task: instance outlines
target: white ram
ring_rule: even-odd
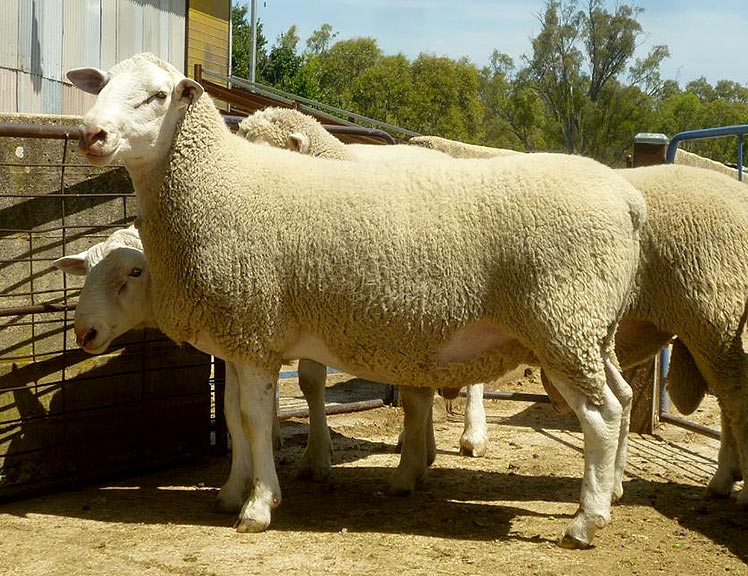
[[[249,438],[254,469],[252,492],[239,515],[238,531],[264,531],[281,496],[272,453],[273,389],[282,362],[294,358],[309,358],[364,377],[413,387],[411,397],[432,396],[429,386],[469,384],[493,378],[521,362],[539,362],[577,415],[585,435],[585,462],[580,511],[565,530],[562,546],[589,547],[596,531],[609,522],[611,500],[620,494],[631,391],[613,363],[613,335],[634,281],[639,255],[639,231],[647,216],[643,197],[616,172],[582,157],[546,154],[520,155],[481,161],[413,161],[381,170],[377,165],[318,159],[251,143],[231,133],[201,86],[158,58],[143,53],[121,62],[106,72],[88,67],[67,72],[73,84],[99,96],[85,117],[81,147],[90,163],[102,166],[116,160],[124,163],[134,184],[140,213],[138,225],[151,272],[156,322],[168,336],[231,362],[236,367],[243,424]],[[429,414],[418,401],[406,414],[404,455],[390,483],[396,487],[411,487],[426,471],[425,429]]]

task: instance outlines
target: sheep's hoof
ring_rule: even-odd
[[[744,509],[748,509],[748,488],[743,488],[737,495],[736,500],[736,504],[739,508]]]
[[[717,489],[710,486],[708,486],[706,490],[706,495],[708,499],[723,500],[729,498],[730,494],[730,491],[726,492],[721,489]]]
[[[219,495],[214,502],[212,509],[213,509],[213,512],[223,514],[232,513],[236,513],[241,510],[244,503],[243,501],[233,502],[227,499],[224,499]]]
[[[310,466],[300,466],[297,471],[296,475],[297,479],[309,481],[317,483],[326,483],[331,481],[331,470],[328,468],[317,468]]]
[[[461,444],[459,454],[462,456],[467,456],[475,458],[481,458],[485,456],[487,451],[487,447],[485,444],[477,445],[465,444]]]
[[[251,519],[239,519],[235,522],[234,527],[238,533],[259,533],[263,532],[267,529],[267,525],[264,524]]]
[[[617,488],[613,491],[611,499],[611,504],[615,505],[619,503],[623,496],[623,488],[621,487],[622,488]]]
[[[562,538],[559,540],[558,545],[562,548],[569,549],[573,549],[584,550],[592,548],[594,546],[590,543],[582,540],[568,534],[564,534]]]

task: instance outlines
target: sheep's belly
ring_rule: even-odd
[[[463,328],[440,346],[430,360],[423,362],[416,358],[411,358],[409,363],[402,355],[398,355],[399,365],[373,366],[363,359],[365,364],[342,360],[320,339],[310,333],[303,333],[293,345],[284,351],[284,360],[306,358],[367,379],[397,383],[440,387],[457,384],[462,385],[483,381],[500,376],[520,363],[534,361],[531,352],[509,333],[488,321],[478,321]]]
[[[438,349],[437,360],[439,364],[448,364],[456,362],[469,362],[477,359],[487,352],[493,350],[497,350],[517,340],[513,336],[499,326],[485,320],[481,320],[467,325],[458,331],[444,344]]]

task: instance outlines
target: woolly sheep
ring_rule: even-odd
[[[281,496],[273,461],[271,435],[274,382],[283,360],[304,357],[371,379],[414,387],[407,392],[413,398],[434,394],[428,387],[485,381],[524,361],[540,362],[579,418],[585,435],[585,466],[580,510],[565,531],[562,546],[589,547],[596,531],[609,522],[611,500],[619,495],[631,392],[613,363],[613,334],[634,280],[638,260],[640,228],[647,216],[642,196],[613,171],[587,158],[548,154],[520,155],[481,161],[424,160],[390,165],[385,172],[374,163],[350,163],[314,158],[248,142],[230,133],[213,103],[198,84],[153,55],[141,54],[121,62],[106,72],[86,67],[67,73],[74,85],[99,96],[85,117],[81,149],[95,166],[121,160],[132,178],[140,211],[139,229],[151,271],[157,323],[166,334],[233,363],[237,371],[242,418],[249,437],[254,469],[253,490],[239,515],[238,531],[264,531]],[[416,467],[398,466],[391,481],[394,487],[413,486],[426,469],[425,433],[428,412],[407,409],[403,452],[417,450]]]
[[[637,297],[620,324],[616,338],[616,352],[622,368],[631,368],[649,359],[676,334],[688,334],[673,340],[667,384],[671,400],[682,414],[695,411],[709,386],[735,408],[723,413],[724,444],[719,459],[720,465],[707,490],[714,496],[730,495],[735,478],[748,477],[748,453],[737,454],[735,446],[748,446],[747,407],[741,399],[735,402],[728,390],[732,379],[720,379],[719,383],[702,374],[688,347],[709,351],[709,361],[701,360],[706,373],[732,372],[741,396],[748,397],[748,370],[740,342],[745,310],[740,306],[746,293],[748,252],[732,243],[718,245],[720,261],[737,274],[738,281],[733,287],[734,299],[720,292],[718,301],[697,297],[692,286],[719,285],[716,269],[697,264],[710,245],[717,229],[721,240],[730,237],[733,226],[748,232],[748,219],[744,218],[747,192],[741,185],[727,184],[715,175],[692,169],[650,168],[623,171],[623,175],[639,188],[649,204],[650,217],[645,229]],[[319,145],[331,137],[318,122],[296,111],[281,113],[266,111],[260,123],[250,118],[244,121],[256,138],[268,140],[267,135],[288,133],[288,142],[296,140],[303,145],[291,148],[323,157],[328,151]],[[467,385],[464,430],[460,439],[460,453],[477,457],[485,455],[488,442],[482,384]],[[660,270],[654,270],[654,262],[674,262],[665,249],[684,221],[692,224],[679,248],[690,257],[673,263],[681,278],[688,278],[685,291],[678,286],[670,286],[668,299],[661,299]],[[458,158],[484,158],[514,154],[519,152],[471,145],[431,136],[413,138],[408,142],[438,149]],[[568,406],[543,376],[543,383],[557,411],[568,412]],[[675,162],[706,168],[705,159],[679,151]],[[721,311],[718,321],[711,319],[708,309],[715,307]],[[747,490],[737,501],[748,504]],[[285,139],[276,136],[272,143],[278,145]],[[671,206],[678,206],[676,222]],[[700,326],[716,326],[717,330],[706,330]],[[731,170],[719,164],[720,172]],[[336,150],[347,146],[338,143]]]
[[[249,116],[239,123],[237,134],[249,140],[295,151],[317,157],[347,160],[399,160],[413,158],[413,153],[409,154],[408,146],[346,145],[329,133],[314,117],[289,108],[268,107]],[[460,439],[460,453],[476,457],[484,457],[488,444],[488,435],[483,404],[483,384],[476,384],[467,386],[467,399],[465,411],[465,427]],[[488,158],[516,154],[520,152],[472,145],[433,136],[420,136],[409,139],[409,144],[415,144],[443,159],[445,151],[449,156],[461,158]],[[433,461],[435,454],[435,444],[433,440],[433,430],[429,432],[429,460]],[[447,388],[444,395],[455,397],[460,390]],[[319,388],[325,383],[315,383]],[[410,148],[417,151],[422,148]]]
[[[136,327],[157,327],[154,319],[150,273],[137,229],[131,227],[113,232],[107,239],[94,245],[80,253],[59,258],[53,262],[54,266],[66,273],[86,276],[76,308],[75,329],[77,343],[90,354],[102,354],[115,338]],[[310,422],[308,442],[299,467],[299,475],[320,481],[329,477],[331,440],[327,426],[324,401],[325,367],[309,360],[301,359],[298,366],[299,383],[309,406]],[[247,483],[251,478],[251,463],[249,447],[242,429],[238,400],[238,387],[235,368],[227,362],[224,409],[228,429],[232,439],[231,471],[228,479],[219,492],[216,504],[219,510],[237,511],[243,503],[243,499],[236,500],[237,494],[242,494]],[[277,426],[274,435],[279,443],[280,431]]]
[[[475,159],[482,158],[491,158],[517,154],[517,151],[490,147],[464,143],[436,136],[416,136],[408,139],[408,144],[442,152],[452,157],[457,158]]]
[[[427,158],[449,158],[440,151],[406,145],[345,144],[330,133],[314,117],[290,108],[268,107],[245,118],[239,123],[237,135],[253,142],[264,143],[279,148],[285,148],[315,157],[345,160],[403,160]]]
[[[671,399],[682,414],[689,414],[696,409],[708,388],[713,388],[721,406],[722,434],[718,468],[707,488],[709,494],[718,497],[730,496],[735,482],[748,477],[748,347],[744,341],[748,311],[748,187],[729,176],[707,169],[683,165],[660,165],[619,171],[643,194],[648,206],[648,219],[642,230],[641,259],[632,301],[621,320],[615,340],[617,357],[623,369],[631,368],[653,357],[674,337],[667,383]],[[485,415],[476,408],[466,409],[466,433],[486,435]],[[480,390],[468,390],[468,402],[481,403]],[[743,489],[737,498],[738,506],[748,506],[748,490]],[[544,381],[546,389],[558,408],[560,401],[556,391]]]

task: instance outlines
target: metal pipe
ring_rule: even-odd
[[[736,125],[685,131],[679,133],[672,137],[667,149],[665,163],[674,163],[676,151],[679,143],[683,141],[728,136],[734,135],[739,137],[737,166],[738,170],[738,179],[742,180],[743,167],[742,160],[742,135],[748,133],[748,125],[744,124],[740,125]]]
[[[82,130],[80,126],[43,125],[35,124],[29,124],[9,122],[2,122],[0,125],[0,137],[21,137],[58,139],[79,138],[82,134]]]
[[[698,433],[718,440],[721,440],[721,433],[716,430],[700,424],[692,422],[682,418],[668,414],[660,414],[660,420]]]
[[[45,303],[43,304],[24,306],[19,306],[0,309],[0,317],[7,317],[31,314],[53,312],[62,312],[71,310],[75,310],[76,304],[59,304]]]
[[[257,20],[257,0],[251,0],[251,44],[249,70],[249,81],[254,83],[256,75],[256,52]]]
[[[382,407],[384,403],[382,399],[376,399],[374,400],[369,400],[338,404],[330,404],[325,406],[325,411],[327,415],[356,412]],[[309,412],[308,408],[300,408],[279,412],[278,417],[279,420],[286,420],[292,418],[305,418],[309,416]]]
[[[539,394],[516,392],[509,392],[492,390],[490,391],[485,391],[483,395],[484,399],[517,401],[536,402],[551,403],[550,398],[545,394]],[[466,392],[462,389],[459,394],[462,398],[466,396]]]
[[[660,397],[659,408],[660,416],[669,412],[671,405],[670,399],[665,386],[666,378],[669,370],[670,352],[670,347],[669,345],[662,348],[660,352],[660,378],[659,382],[660,390]]]

